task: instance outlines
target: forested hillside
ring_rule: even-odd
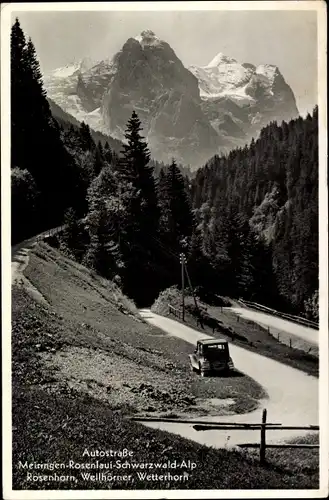
[[[315,107],[312,117],[308,114],[306,119],[301,118],[279,125],[274,122],[263,129],[257,141],[242,149],[235,149],[224,157],[214,157],[204,168],[199,170],[192,187],[192,195],[203,254],[208,260],[214,273],[210,272],[209,281],[213,276],[213,286],[225,293],[244,296],[277,307],[302,312],[305,307],[305,301],[310,301],[306,308],[312,308],[313,301],[317,302],[318,286],[318,111]]]
[[[86,124],[68,124],[64,116],[56,121],[53,117],[44,91],[38,62],[32,42],[26,40],[17,20],[13,27],[11,44],[12,167],[12,242],[16,243],[43,230],[65,223],[66,228],[61,237],[60,246],[63,252],[94,269],[100,274],[117,282],[138,305],[149,305],[162,289],[180,282],[179,254],[184,251],[193,286],[204,292],[252,299],[268,305],[317,318],[318,262],[318,184],[317,108],[311,115],[280,125],[273,123],[263,129],[258,139],[242,149],[235,149],[225,156],[215,156],[190,179],[188,170],[172,161],[171,166],[152,161],[137,115],[134,111],[126,127],[125,142],[119,151],[103,137],[95,137]]]
[[[97,147],[91,137],[89,127],[82,124],[79,129],[71,125],[67,130],[53,118],[43,85],[41,72],[32,41],[26,39],[17,19],[11,33],[11,169],[12,189],[12,242],[15,243],[42,230],[62,224],[65,211],[70,207],[74,206],[78,216],[84,215],[86,203],[86,193],[92,177],[97,174],[99,145]]]

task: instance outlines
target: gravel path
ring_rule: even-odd
[[[279,423],[286,425],[318,425],[318,379],[288,366],[237,346],[230,344],[230,351],[235,365],[238,370],[251,377],[261,385],[268,392],[268,399],[261,401],[261,408],[267,407],[268,422]],[[206,445],[218,447],[233,446],[247,442],[259,442],[259,431],[251,431],[229,430],[197,432],[189,424],[163,423],[154,422],[146,425],[178,434]],[[154,314],[149,310],[145,309],[140,311],[145,320],[151,324],[162,329],[171,335],[181,338],[194,345],[198,339],[210,337],[171,319]],[[202,420],[213,421],[261,423],[261,409],[246,414],[222,417],[209,417]],[[309,431],[266,431],[267,442],[276,442],[293,438],[305,434]]]

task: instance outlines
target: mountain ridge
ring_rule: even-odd
[[[294,95],[277,66],[268,64],[256,65],[240,62],[220,52],[205,66],[185,66],[168,43],[157,37],[152,30],[144,30],[139,35],[129,38],[112,58],[94,62],[87,58],[53,71],[45,76],[44,83],[50,98],[79,121],[84,121],[94,129],[122,141],[126,124],[133,110],[137,112],[142,123],[144,135],[148,142],[152,155],[156,160],[168,162],[174,157],[180,162],[197,168],[215,154],[224,153],[237,146],[243,146],[260,132],[261,128],[271,121],[289,120],[299,115]]]

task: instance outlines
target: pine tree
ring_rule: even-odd
[[[81,221],[79,221],[76,211],[70,206],[66,211],[64,215],[64,228],[62,233],[60,237],[60,247],[63,252],[70,257],[80,262],[81,261],[85,251],[86,239],[86,235]]]
[[[109,145],[108,141],[106,141],[104,147],[104,160],[109,164],[111,164],[112,160],[112,151]]]
[[[83,151],[94,151],[96,147],[95,143],[92,137],[89,125],[82,121],[79,129],[80,137],[80,147],[81,147]]]
[[[88,214],[85,220],[90,242],[83,262],[94,269],[100,274],[107,278],[111,278],[120,273],[123,265],[120,249],[120,234],[126,214],[122,203],[118,194],[118,182],[110,166],[105,166],[97,177],[92,182],[88,190],[88,203],[89,207]]]
[[[25,153],[28,143],[26,134],[28,129],[28,124],[25,118],[24,110],[24,106],[26,98],[26,74],[27,70],[26,55],[26,41],[25,36],[20,26],[19,20],[17,18],[11,30],[11,164],[12,168],[17,167],[24,169],[28,167]]]
[[[95,270],[99,274],[108,279],[111,279],[118,274],[118,270],[120,266],[120,254],[118,245],[115,239],[115,229],[108,212],[105,200],[101,198],[98,201],[96,210],[89,214],[88,223],[90,238],[90,243],[86,254],[84,258],[84,263]]]
[[[154,280],[154,253],[155,239],[158,233],[159,215],[153,169],[149,164],[150,154],[146,142],[140,133],[141,129],[141,124],[137,114],[133,111],[132,116],[128,122],[125,137],[127,142],[124,146],[123,155],[118,166],[119,180],[122,191],[130,190],[131,194],[130,198],[126,200],[126,210],[128,215],[125,228],[126,236],[122,247],[124,251],[124,258],[126,266],[124,283],[128,294],[134,295],[139,282],[145,282],[145,298],[148,293],[147,287],[151,290]]]
[[[167,240],[171,247],[172,251],[179,253],[181,251],[186,251],[188,247],[190,238],[193,230],[193,218],[186,188],[185,181],[175,161],[173,160],[163,180],[162,181],[164,185],[163,202],[167,226],[166,230],[167,236]]]
[[[94,166],[94,170],[95,176],[98,176],[105,164],[105,156],[103,148],[101,142],[99,141],[96,147],[94,155],[95,157]]]

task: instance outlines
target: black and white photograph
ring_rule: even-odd
[[[192,2],[10,3],[1,5],[1,69],[3,328],[3,496],[6,500],[63,498],[234,498],[301,497],[325,498],[328,494],[328,301],[326,3],[317,0],[308,2]]]

